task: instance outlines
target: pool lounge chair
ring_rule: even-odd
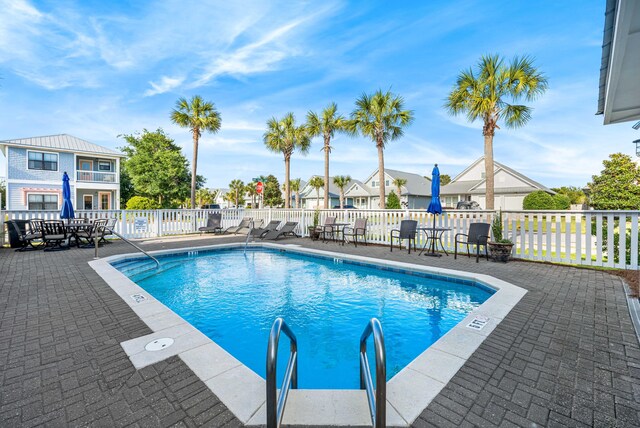
[[[272,231],[277,230],[281,223],[281,221],[279,220],[272,220],[263,228],[256,228],[251,230],[251,236],[257,237],[261,237],[268,233]]]
[[[221,220],[222,222],[222,214],[218,213],[211,213],[213,214],[208,214],[207,218],[207,222],[206,226],[201,227],[197,230],[202,234],[208,232],[218,233],[222,233]]]
[[[235,234],[239,232],[239,230],[249,228],[250,222],[252,221],[252,217],[243,217],[243,218],[239,224],[225,229],[223,233],[231,233]]]
[[[287,222],[281,229],[277,230],[273,230],[268,232],[262,236],[262,240],[276,240],[281,237],[288,236],[299,237],[294,231],[298,224],[297,222]]]

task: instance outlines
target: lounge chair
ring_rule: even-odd
[[[352,237],[355,247],[357,247],[358,241],[358,236],[362,237],[364,244],[368,246],[366,239],[367,222],[368,218],[356,218],[354,226],[348,226],[343,229],[343,246],[347,237]]]
[[[234,234],[238,233],[242,229],[248,229],[252,220],[252,217],[244,217],[238,225],[227,228],[223,233],[234,233]]]
[[[61,246],[63,242],[67,241],[69,237],[63,221],[55,220],[43,221],[43,234],[42,238],[45,246],[44,251],[51,251],[64,250],[69,248],[68,244],[66,247]]]
[[[261,237],[269,232],[276,230],[277,230],[281,223],[281,221],[279,220],[272,220],[263,228],[256,228],[251,230],[250,235],[256,237]]]
[[[480,246],[484,246],[485,250],[485,255],[488,261],[489,259],[487,247],[487,242],[489,238],[490,223],[471,223],[467,234],[459,233],[456,234],[454,240],[455,240],[454,259],[457,259],[457,253],[458,243],[466,245],[468,257],[470,257],[469,245],[476,245],[476,262],[479,263],[480,250]]]
[[[34,250],[39,248],[34,245],[34,241],[42,239],[42,227],[43,221],[41,220],[36,219],[28,221],[29,228],[22,231],[15,222],[11,222],[17,235],[20,246],[16,251]]]
[[[207,218],[207,222],[206,226],[201,227],[198,229],[202,234],[208,232],[218,233],[222,233],[221,220],[222,222],[222,214],[218,213],[211,213],[213,214],[208,214]]]
[[[299,237],[294,231],[299,223],[295,222],[286,222],[282,228],[278,230],[273,230],[268,232],[262,236],[262,240],[276,240],[281,237],[288,236]]]
[[[411,251],[411,242],[413,241],[414,247],[414,251],[416,251],[417,224],[418,222],[414,220],[402,220],[401,222],[400,229],[395,229],[391,231],[391,244],[390,251],[394,250],[393,249],[393,244],[394,238],[398,240],[399,249],[401,246],[401,242],[405,239],[409,241],[408,250],[409,255]]]

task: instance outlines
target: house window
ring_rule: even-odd
[[[56,154],[28,151],[28,169],[39,170],[58,171],[58,155]]]
[[[385,180],[385,186],[388,187],[390,186],[390,182],[389,180]]]
[[[98,161],[98,167],[99,171],[110,172],[111,170],[111,162],[107,161]]]
[[[371,187],[374,188],[374,187],[378,187],[378,182],[376,181],[372,181],[371,183]]]
[[[28,210],[58,210],[58,195],[52,194],[28,194]]]

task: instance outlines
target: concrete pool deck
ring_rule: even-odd
[[[381,247],[355,247],[297,239],[283,241],[311,248],[490,275],[522,287],[529,291],[481,345],[415,421],[414,426],[482,425],[487,426],[640,426],[640,349],[631,323],[621,280],[605,272],[515,261],[504,265],[464,258],[454,261],[452,256],[435,259]],[[34,252],[18,253],[5,249],[0,250],[0,372],[2,376],[2,394],[0,398],[0,424],[10,426],[127,425],[152,426],[191,425],[242,426],[239,420],[217,399],[178,356],[136,370],[119,343],[153,333],[128,306],[88,265],[94,251],[74,249],[55,253]],[[238,241],[243,238],[206,238],[145,242],[144,249],[153,250],[196,246]],[[121,242],[102,247],[101,256],[130,253],[132,248]]]

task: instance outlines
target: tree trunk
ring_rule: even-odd
[[[490,210],[494,210],[494,172],[493,149],[493,135],[484,135],[484,145],[485,167],[486,191],[486,205],[485,209]]]
[[[285,207],[286,209],[290,208],[290,181],[289,183],[290,177],[290,156],[285,156]]]
[[[301,207],[300,194],[298,189],[296,192],[296,208],[299,209]]]
[[[379,167],[379,199],[380,197],[379,206],[382,209],[384,209],[386,204],[385,195],[385,183],[384,162],[384,158],[383,145],[382,141],[378,141],[377,143]]]
[[[324,192],[324,209],[329,209],[329,164],[330,142],[330,137],[325,135],[324,142],[324,152],[325,150],[324,159]]]
[[[343,209],[344,207],[344,192],[342,188],[340,190],[340,209]]]
[[[198,130],[194,128],[193,135],[193,158],[192,167],[191,190],[191,209],[195,209],[195,201],[196,183],[197,169],[198,147],[198,141],[199,139],[198,134]]]
[[[316,208],[316,209],[319,208],[319,199],[320,201],[319,193],[319,189],[321,188],[316,188],[317,195]]]

